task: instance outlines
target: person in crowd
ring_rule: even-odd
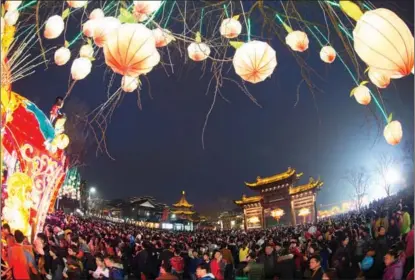
[[[211,273],[210,272],[210,265],[207,263],[202,263],[197,267],[196,274],[198,279],[203,280],[210,280],[215,279],[214,275]]]
[[[223,258],[222,253],[218,250],[217,249],[214,253],[214,258],[211,260],[210,265],[210,270],[213,275],[214,275],[215,279],[222,280],[226,279],[224,277],[224,275],[226,266],[226,262]]]
[[[109,269],[109,280],[123,280],[124,278],[123,268],[121,264],[120,263],[116,261],[115,257],[107,255],[104,259],[105,266]]]
[[[406,258],[405,265],[405,269],[404,271],[405,275],[409,274],[410,271],[413,270],[414,266],[414,222],[412,219],[412,227],[411,229],[406,236],[405,241],[406,245],[405,254]]]
[[[403,275],[403,261],[399,256],[399,252],[396,250],[392,249],[387,252],[387,253],[384,258],[384,262],[386,267],[384,272],[383,275],[383,280],[398,280],[402,279]]]
[[[197,279],[196,275],[196,271],[197,267],[204,261],[199,257],[197,250],[193,249],[191,251],[190,249],[189,255],[190,259],[189,260],[188,270],[190,277],[192,280],[196,280]]]
[[[51,272],[52,280],[62,280],[63,278],[63,271],[65,267],[62,257],[59,256],[58,249],[57,247],[51,247],[49,251],[49,253],[52,259],[51,270]]]
[[[310,259],[309,263],[309,267],[312,273],[310,279],[315,280],[319,280],[328,279],[328,277],[325,273],[321,265],[321,257],[318,255],[313,255]]]
[[[23,243],[25,237],[20,230],[16,230],[14,233],[15,244],[8,248],[8,264],[13,273],[13,279],[30,279],[29,269],[29,265]]]
[[[181,250],[178,248],[176,248],[174,252],[174,256],[170,259],[170,266],[171,264],[173,274],[177,276],[180,279],[182,279],[184,271],[184,267],[185,265],[183,257],[179,254],[181,254]]]
[[[258,263],[256,259],[256,254],[252,251],[245,260],[247,261],[247,265],[243,268],[243,272],[247,274],[248,274],[248,279],[251,280],[259,280],[264,279],[265,276],[264,271],[264,264]]]
[[[172,274],[172,268],[170,264],[168,263],[162,263],[161,267],[160,268],[160,276],[155,280],[179,280],[179,279],[176,275]]]
[[[98,253],[95,257],[96,265],[96,269],[94,270],[89,270],[89,274],[91,275],[93,279],[108,279],[109,277],[109,270],[106,266],[105,264],[104,257],[102,254]]]

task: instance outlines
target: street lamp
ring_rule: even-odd
[[[91,194],[94,194],[96,192],[96,188],[95,187],[91,187],[89,190],[90,195]]]

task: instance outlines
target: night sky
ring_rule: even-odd
[[[254,181],[257,176],[268,176],[284,171],[290,166],[305,174],[299,183],[306,183],[309,176],[320,177],[325,183],[318,197],[318,204],[327,204],[351,198],[351,189],[343,179],[347,169],[364,168],[371,171],[380,153],[387,153],[402,158],[405,141],[413,144],[414,126],[414,75],[393,82],[382,94],[388,113],[393,111],[394,119],[400,120],[403,126],[404,136],[401,144],[395,147],[390,146],[384,142],[381,115],[373,102],[367,107],[357,104],[354,98],[349,98],[350,90],[356,85],[338,59],[331,65],[324,64],[319,57],[320,48],[315,40],[310,37],[310,49],[302,55],[313,68],[323,76],[324,80],[315,79],[315,84],[324,91],[314,97],[305,85],[301,86],[299,102],[295,107],[297,87],[301,81],[300,68],[285,45],[276,40],[272,44],[277,53],[278,65],[271,79],[248,87],[263,108],[256,106],[232,82],[225,83],[222,92],[230,103],[218,98],[209,121],[205,137],[205,150],[202,149],[201,140],[202,127],[213,97],[212,92],[205,96],[210,75],[201,78],[200,67],[189,61],[181,73],[168,78],[160,67],[148,74],[153,100],[148,96],[148,88],[145,83],[141,94],[143,110],[138,110],[136,94],[127,94],[120,107],[116,109],[107,132],[107,146],[115,162],[106,155],[95,155],[95,146],[90,148],[82,174],[90,186],[96,187],[100,196],[106,199],[145,195],[151,195],[161,202],[170,204],[179,200],[182,189],[186,191],[189,202],[195,204],[196,210],[206,213],[233,208],[231,200],[240,198],[242,194],[253,195],[243,183]],[[42,65],[36,73],[14,84],[15,91],[36,102],[47,113],[57,95],[64,95],[67,89],[70,66],[58,67],[52,64],[46,71]],[[102,58],[89,76],[75,86],[71,96],[81,99],[92,109],[106,100],[106,86],[110,76],[103,77],[105,66]],[[404,17],[413,23],[413,2]],[[373,184],[371,191],[380,190]],[[233,69],[227,75],[235,77]],[[378,0],[377,7],[383,6]]]

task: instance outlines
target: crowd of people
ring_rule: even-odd
[[[18,230],[12,231],[7,224],[2,224],[2,279],[50,279],[54,280],[69,279],[211,279],[377,279],[391,280],[413,279],[414,253],[413,200],[413,188],[399,195],[374,202],[363,210],[321,220],[313,224],[290,226],[280,226],[268,229],[244,231],[240,230],[222,231],[209,230],[189,232],[168,231],[159,229],[142,228],[127,224],[112,223],[95,219],[84,218],[59,212],[49,215],[43,232],[37,233],[32,243]]]

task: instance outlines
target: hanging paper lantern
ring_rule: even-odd
[[[92,64],[90,60],[86,58],[82,57],[80,58],[76,58],[73,62],[71,69],[71,73],[73,81],[74,80],[81,80],[83,79],[91,72]]]
[[[374,68],[369,68],[368,75],[369,78],[371,82],[379,88],[386,88],[390,83],[391,78],[390,77],[387,72],[380,71]]]
[[[368,105],[371,101],[371,97],[369,88],[363,85],[359,85],[359,86],[353,89],[352,93],[354,96],[357,102],[362,105]]]
[[[202,61],[208,58],[210,54],[211,51],[209,46],[207,44],[203,43],[198,43],[192,42],[188,47],[188,57],[194,61]]]
[[[71,53],[69,49],[65,47],[62,47],[55,51],[54,58],[55,64],[59,66],[65,65],[69,60],[71,56]]]
[[[307,35],[305,32],[296,30],[298,31],[293,31],[289,33],[286,37],[286,44],[290,46],[290,47],[293,51],[302,52],[303,52],[308,49],[309,44],[309,40]]]
[[[59,149],[63,150],[64,149],[68,146],[70,141],[68,136],[65,134],[58,134],[54,140],[55,142],[56,140],[56,145]]]
[[[148,18],[151,14],[155,12],[161,7],[162,1],[134,1],[134,9],[133,13],[138,22],[142,22],[148,19]]]
[[[387,143],[391,145],[397,145],[401,140],[403,136],[403,133],[401,124],[399,121],[395,120],[396,121],[392,121],[387,124],[384,129],[384,139],[385,137]]]
[[[131,92],[135,91],[138,87],[139,85],[139,81],[138,77],[124,76],[123,76],[121,84],[123,91],[127,92]]]
[[[103,18],[105,17],[104,13],[101,8],[97,8],[95,9],[90,13],[89,18],[90,20],[94,20]]]
[[[168,45],[174,38],[171,34],[171,32],[165,29],[157,28],[152,30],[153,35],[155,39],[156,48],[157,47],[163,47]]]
[[[84,7],[87,3],[89,1],[66,1],[69,7],[74,8],[79,8]]]
[[[6,25],[10,26],[14,26],[16,24],[19,17],[19,12],[16,10],[12,10],[14,11],[7,11],[4,16],[4,20]]]
[[[120,21],[116,18],[112,17],[106,17],[95,21],[95,27],[93,32],[93,36],[94,42],[98,47],[103,47],[107,39],[111,33],[121,25]],[[112,35],[115,36],[115,33]]]
[[[4,7],[6,11],[13,11],[17,10],[17,9],[20,5],[23,2],[21,1],[5,1]]]
[[[60,36],[60,35],[64,29],[64,22],[61,16],[59,15],[55,15],[48,18],[48,19],[45,25],[44,33],[44,37],[48,39],[54,39]]]
[[[329,46],[323,46],[320,52],[320,57],[323,62],[327,63],[331,63],[335,60],[336,56],[336,52],[333,47]]]
[[[116,73],[125,76],[136,77],[142,74],[148,73],[152,68],[158,64],[160,60],[160,56],[155,46],[155,40],[151,30],[150,30],[142,24],[129,24],[127,23],[120,26],[112,35],[108,37],[107,41],[104,47],[104,52],[106,64]]]
[[[97,20],[88,20],[83,24],[82,29],[83,33],[85,36],[90,38],[93,37],[95,28],[96,28],[97,23],[96,25]]]
[[[414,38],[408,26],[393,12],[387,9],[381,8],[365,12],[359,19],[353,32],[354,44],[354,48],[359,57],[370,67],[387,72],[391,78],[398,78],[409,75],[414,65]]]
[[[88,44],[84,45],[83,45],[80,50],[80,57],[88,58],[92,58],[93,56],[94,51],[92,46]]]
[[[226,38],[230,39],[235,38],[240,34],[242,30],[242,26],[240,22],[235,18],[229,18],[223,20],[220,27],[220,34]]]
[[[272,74],[277,64],[276,53],[274,49],[265,42],[257,41],[251,41],[244,44],[236,50],[233,60],[233,65],[237,74],[244,80],[255,84],[256,83],[263,81]]]

